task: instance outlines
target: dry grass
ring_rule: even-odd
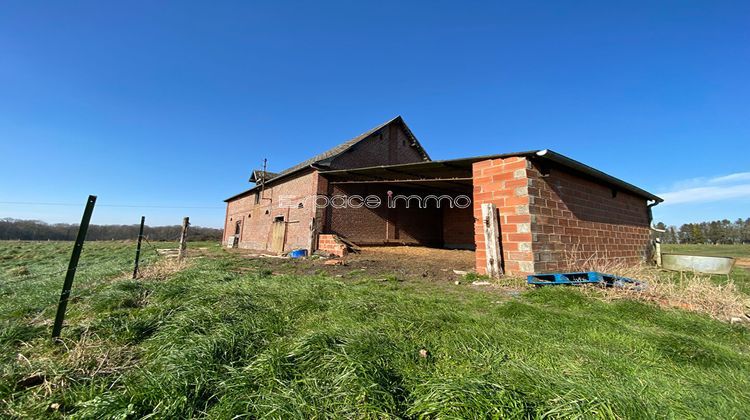
[[[572,271],[598,271],[645,282],[649,285],[643,290],[636,290],[625,288],[584,287],[585,293],[608,301],[625,298],[651,302],[667,308],[677,308],[707,314],[716,319],[727,321],[737,318],[750,322],[750,297],[740,292],[731,279],[719,284],[713,281],[709,275],[691,272],[683,272],[679,273],[661,270],[643,264],[637,265],[599,256],[595,253],[584,256],[583,252],[573,249],[567,257]]]
[[[190,265],[190,259],[179,260],[176,258],[163,258],[144,267],[139,270],[139,278],[147,280],[162,280],[166,279],[173,274],[186,268]]]
[[[35,403],[39,403],[74,385],[88,382],[95,377],[110,376],[118,377],[136,365],[138,358],[135,349],[103,339],[86,328],[76,340],[62,340],[58,347],[46,352],[35,352],[29,342],[23,345],[15,357],[19,372],[24,372],[22,379],[15,384],[18,389],[28,388],[27,399]],[[51,403],[49,409],[56,410],[61,407],[61,403]]]
[[[627,298],[653,302],[663,307],[676,308],[707,314],[714,318],[727,321],[733,318],[743,318],[747,320],[747,315],[750,311],[750,299],[738,290],[731,280],[723,284],[714,283],[709,276],[691,272],[675,273],[661,271],[651,267],[643,266],[629,267],[623,266],[605,268],[596,270],[647,282],[649,286],[640,291],[621,288],[586,288],[586,290],[607,300]]]

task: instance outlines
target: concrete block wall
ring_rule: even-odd
[[[481,207],[482,203],[493,203],[497,207],[499,215],[501,247],[503,255],[505,273],[511,275],[563,271],[602,269],[617,264],[637,264],[647,259],[649,246],[649,215],[646,199],[611,187],[584,175],[557,168],[544,167],[544,161],[532,161],[522,157],[502,158],[473,163],[474,188],[473,205],[475,221],[476,269],[479,274],[486,274],[485,242]]]
[[[544,168],[544,162],[534,162],[527,170],[529,181],[530,211],[532,219],[532,249],[534,256],[534,267],[536,272],[572,271],[584,269],[603,269],[619,264],[633,265],[644,261],[648,252],[650,239],[648,207],[645,199],[613,188],[585,177],[557,168]]]

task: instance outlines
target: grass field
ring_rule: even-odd
[[[750,330],[745,326],[717,321],[701,315],[625,300],[608,303],[588,298],[574,288],[527,289],[518,296],[499,289],[481,290],[464,285],[369,278],[365,275],[333,277],[322,272],[305,275],[277,274],[266,260],[242,258],[213,246],[179,272],[132,281],[127,279],[133,244],[90,243],[84,251],[84,269],[77,279],[62,345],[52,344],[48,338],[62,277],[42,275],[64,267],[71,244],[0,242],[0,416],[15,418],[42,417],[113,418],[238,417],[307,418],[313,417],[500,418],[560,417],[597,418],[746,418],[750,404]]]
[[[681,244],[664,244],[663,247],[664,252],[698,255],[713,256],[725,256],[739,258],[750,258],[750,244],[730,245]]]

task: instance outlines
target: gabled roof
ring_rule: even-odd
[[[280,172],[277,176],[282,176],[290,174],[314,165],[319,166],[328,166],[331,160],[350,149],[358,143],[364,140],[390,124],[397,123],[403,127],[413,144],[422,155],[425,161],[430,161],[429,156],[419,143],[416,138],[406,124],[401,116],[396,117],[328,150],[298,164]]]
[[[407,135],[411,141],[411,145],[420,153],[425,161],[431,161],[430,157],[418,141],[404,121],[402,117],[399,115],[386,122],[379,125],[343,143],[289,168],[277,173],[266,172],[267,176],[265,182],[275,181],[303,170],[312,167],[324,169],[330,166],[331,161],[336,157],[347,151],[359,143],[380,130],[392,124],[399,124]],[[226,199],[225,202],[244,195],[260,187],[256,186]],[[259,179],[254,172],[249,181],[256,182],[254,179]]]

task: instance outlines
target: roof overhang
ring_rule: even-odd
[[[660,203],[664,201],[662,198],[629,183],[598,170],[594,168],[560,154],[548,149],[536,151],[534,157],[544,160],[550,161],[567,168],[604,182],[609,185],[655,202]]]
[[[320,173],[343,183],[389,183],[402,183],[421,184],[437,186],[442,182],[472,186],[471,178],[473,164],[484,160],[514,157],[525,157],[534,161],[547,161],[565,169],[597,180],[613,188],[629,192],[635,195],[658,203],[663,201],[663,199],[631,184],[577,161],[548,149],[480,156],[456,159],[369,167],[352,169],[330,170],[321,170]]]

